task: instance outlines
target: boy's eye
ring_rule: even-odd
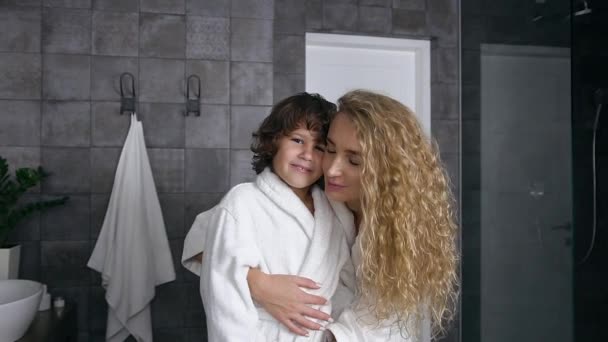
[[[328,147],[325,149],[325,152],[333,154],[337,153],[336,152],[336,150]]]
[[[303,139],[296,138],[292,138],[291,141],[296,142],[294,143],[302,144],[304,143]]]
[[[327,149],[326,148],[324,145],[316,145],[315,148],[316,149],[322,152],[323,152]]]

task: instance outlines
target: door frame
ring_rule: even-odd
[[[309,47],[327,47],[334,48],[338,47],[386,51],[396,51],[410,53],[414,53],[415,75],[415,108],[411,108],[420,122],[425,133],[430,137],[431,129],[431,76],[430,72],[431,66],[431,44],[429,40],[419,39],[394,38],[367,36],[338,34],[312,33],[307,32],[305,37],[306,55],[306,61],[308,61],[311,52]],[[306,81],[310,76],[309,69],[306,67]]]

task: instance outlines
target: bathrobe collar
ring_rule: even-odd
[[[289,186],[267,167],[263,172],[258,175],[255,182],[256,186],[273,202],[298,221],[303,230],[310,240],[313,235],[315,222],[315,218],[306,206]],[[313,184],[312,189],[312,195],[316,212],[318,206],[317,204],[322,196],[324,197],[323,191],[317,186]]]
[[[356,236],[356,229],[354,220],[354,216],[352,212],[343,202],[339,202],[328,200],[334,213],[341,225],[344,230],[347,243],[351,246],[354,244]]]

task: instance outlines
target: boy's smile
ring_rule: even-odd
[[[324,146],[319,141],[318,133],[303,128],[299,128],[277,140],[277,151],[273,159],[273,171],[278,176],[300,196],[300,192],[305,195],[308,191],[309,187],[317,181],[322,175],[322,161],[324,150]]]

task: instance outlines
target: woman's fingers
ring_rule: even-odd
[[[321,285],[308,278],[296,276],[291,276],[291,278],[297,286],[305,288],[314,289],[319,289]],[[303,291],[302,290],[300,299],[306,304],[311,304],[322,305],[326,304],[327,300],[323,297],[309,294]]]
[[[292,320],[288,319],[284,320],[281,320],[281,323],[285,326],[292,332],[298,335],[303,336],[308,336],[308,331],[302,328],[295,324]]]
[[[297,316],[291,319],[298,325],[311,330],[320,330],[323,326],[308,319],[302,316]]]
[[[327,300],[323,297],[310,294],[302,291],[300,299],[304,304],[315,305],[322,305],[326,304]]]
[[[311,279],[303,277],[287,275],[267,275],[257,269],[250,269],[248,276],[248,282],[250,286],[252,297],[265,308],[269,314],[280,322],[296,335],[307,336],[308,330],[305,329],[318,330],[324,327],[313,321],[314,318],[323,321],[331,321],[330,315],[319,310],[311,308],[310,305],[321,305],[326,304],[327,300],[325,298],[307,293],[302,289],[317,289],[321,287]]]
[[[330,315],[322,311],[314,309],[310,307],[306,306],[305,305],[303,309],[301,309],[301,314],[305,316],[325,321],[333,321]]]
[[[318,289],[322,286],[311,279],[303,277],[297,276],[290,277],[294,280],[295,284],[301,287],[312,289]]]

